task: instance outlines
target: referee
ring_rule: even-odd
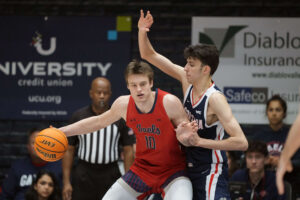
[[[63,199],[66,200],[90,200],[101,199],[110,187],[121,175],[118,164],[120,149],[120,144],[123,148],[124,158],[124,165],[125,171],[128,171],[134,159],[133,146],[135,139],[133,133],[130,133],[123,119],[122,119],[107,127],[88,134],[69,137],[69,147],[62,161],[63,175]],[[76,111],[71,118],[70,123],[73,123],[82,119],[101,114],[109,109],[109,102],[111,95],[111,85],[108,79],[102,77],[98,77],[92,81],[91,87],[89,94],[92,101],[92,104]],[[76,146],[77,148],[78,163],[72,174],[73,179],[71,184],[71,172]]]

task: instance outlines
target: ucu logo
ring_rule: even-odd
[[[43,49],[42,44],[42,35],[40,33],[36,32],[34,33],[36,33],[36,37],[33,37],[33,39],[31,45],[33,45],[36,49],[39,54],[44,56],[48,56],[52,54],[53,54],[56,49],[56,37],[51,37],[50,40],[50,47],[47,49]]]

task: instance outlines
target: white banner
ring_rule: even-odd
[[[287,102],[288,108],[287,116],[285,120],[286,124],[291,124],[294,120],[298,112],[299,105],[300,71],[300,18],[245,18],[241,17],[237,18],[227,17],[192,17],[192,44],[203,43],[215,44],[218,48],[220,52],[220,63],[217,72],[213,75],[213,79],[226,96],[235,116],[240,123],[247,124],[267,124],[268,122],[265,112],[265,104],[268,99],[275,94],[279,94]]]

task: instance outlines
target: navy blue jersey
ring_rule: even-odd
[[[227,159],[225,151],[210,149],[199,147],[187,147],[186,150],[188,175],[192,182],[193,188],[193,200],[198,200],[207,199],[212,200],[219,199],[230,200],[230,195],[228,189]],[[193,120],[197,122],[198,126],[198,135],[203,138],[214,140],[222,140],[225,134],[224,129],[219,121],[207,126],[206,119],[208,103],[211,94],[218,92],[222,93],[214,83],[213,83],[196,103],[193,106],[193,85],[189,86],[185,95],[184,102],[184,107],[191,121]]]
[[[193,106],[193,87],[194,86],[190,85],[186,93],[184,100],[184,107],[189,117],[190,121],[195,120],[198,125],[198,135],[202,138],[210,139],[215,140],[222,140],[225,134],[224,129],[220,122],[218,121],[210,125],[207,125],[206,120],[206,115],[207,111],[208,101],[211,95],[216,92],[221,92],[219,88],[213,83],[202,96]],[[188,147],[186,151],[187,151],[187,157],[188,165],[198,166],[205,164],[218,164],[227,163],[225,151],[209,149],[204,148],[200,147]]]

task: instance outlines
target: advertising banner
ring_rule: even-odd
[[[275,94],[279,94],[282,98],[286,100],[288,107],[287,117],[285,122],[289,124],[293,122],[298,112],[299,105],[300,71],[300,18],[245,18],[241,17],[237,18],[227,17],[192,17],[192,44],[200,43],[215,44],[220,52],[220,63],[216,73],[213,77],[213,79],[226,96],[235,116],[240,123],[247,124],[267,124],[268,122],[265,112],[265,104],[268,99]]]
[[[112,100],[121,95],[128,94],[123,74],[125,68],[129,61],[130,55],[130,46],[131,18],[126,16],[110,17],[32,17],[10,16],[0,16],[0,23],[1,28],[0,35],[0,89],[1,93],[0,100],[0,119],[57,120],[67,120],[74,111],[86,105],[90,104],[89,92],[91,81],[96,77],[102,76],[108,78],[112,83],[113,96]]]

